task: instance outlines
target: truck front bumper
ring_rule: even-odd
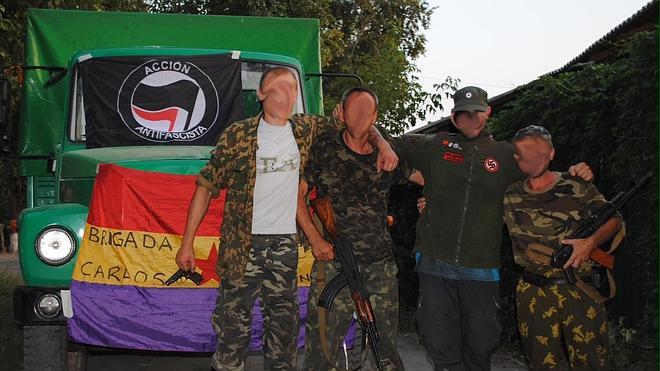
[[[20,325],[62,325],[66,323],[66,319],[64,315],[64,307],[71,304],[65,302],[67,298],[63,298],[62,291],[68,291],[67,287],[39,287],[17,286],[14,291],[13,301],[15,322]]]

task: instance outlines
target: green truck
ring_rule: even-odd
[[[64,303],[84,231],[93,184],[99,164],[113,163],[130,168],[178,174],[196,174],[207,160],[215,140],[230,119],[249,117],[261,111],[255,92],[262,72],[272,66],[287,66],[298,76],[299,94],[296,111],[317,114],[322,113],[319,28],[318,20],[299,19],[75,11],[32,9],[28,11],[20,122],[12,125],[19,130],[19,145],[14,154],[20,160],[20,170],[27,183],[27,204],[19,219],[19,253],[24,285],[16,289],[14,296],[14,318],[23,328],[25,369],[76,369],[81,364],[75,357],[81,346],[67,341],[65,328]],[[222,76],[208,76],[200,70],[194,77],[188,59],[212,64],[216,58],[240,63],[240,91],[232,106],[221,108],[233,114],[218,114],[219,90],[210,98],[200,79],[222,85]],[[104,69],[102,63],[91,63],[118,60],[138,66],[127,74],[121,86],[130,85],[128,95],[134,107],[117,115],[103,114],[113,105],[91,97],[91,90],[98,89],[97,96],[103,97],[106,82],[113,83],[122,71]],[[198,89],[198,93],[178,106],[186,108],[187,120],[171,119],[172,111],[158,106],[149,95],[152,89],[162,96],[191,88]],[[165,79],[159,83],[149,82],[149,73]],[[121,112],[124,98],[115,96],[116,108]],[[140,96],[142,100],[144,111],[138,111],[136,102]],[[160,127],[154,124],[164,121],[170,124]],[[106,127],[116,125],[111,131]]]

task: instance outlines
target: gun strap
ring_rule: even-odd
[[[554,251],[555,250],[550,247],[535,243],[531,243],[533,244],[529,244],[525,252],[526,257],[534,263],[540,265],[550,265],[551,261],[551,257]]]
[[[620,228],[617,232],[613,238],[611,242],[608,250],[606,250],[606,253],[611,254],[619,247],[623,240],[626,234],[626,226],[624,222],[622,222]]]
[[[317,304],[317,307],[319,319],[319,336],[322,350],[326,359],[330,364],[334,365],[335,363],[333,360],[329,350],[329,346],[327,338],[327,310]],[[317,283],[318,296],[322,293],[326,285],[326,264],[322,262],[318,262]]]
[[[611,299],[615,296],[616,292],[616,283],[610,269],[607,269],[607,277],[609,282],[610,294],[608,298],[606,299]]]
[[[577,280],[575,284],[582,292],[593,299],[597,302],[601,304],[605,303],[608,298],[603,297],[593,286],[585,282],[578,276],[576,276]]]

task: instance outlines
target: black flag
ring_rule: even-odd
[[[223,129],[232,122],[243,117],[241,93],[241,74],[240,61],[231,59],[228,55],[206,55],[200,56],[117,57],[93,58],[79,63],[79,74],[82,79],[86,127],[86,142],[88,148],[135,145],[166,144],[214,145]]]

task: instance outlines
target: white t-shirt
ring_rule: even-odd
[[[296,217],[300,159],[299,151],[290,123],[280,126],[268,124],[262,117],[259,123],[257,135],[258,149],[256,153],[256,180],[253,198],[253,211],[252,234],[289,234],[296,233]]]

